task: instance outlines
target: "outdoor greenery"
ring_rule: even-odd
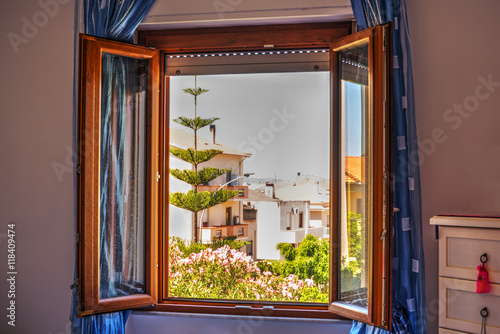
[[[173,120],[175,122],[194,131],[194,147],[186,149],[176,148],[171,148],[170,153],[179,158],[191,164],[194,168],[182,170],[176,169],[169,169],[172,176],[193,186],[193,190],[189,190],[187,193],[179,192],[173,192],[169,194],[170,204],[190,211],[194,213],[193,226],[194,224],[194,242],[198,241],[197,235],[198,227],[198,212],[209,208],[226,201],[238,194],[238,191],[223,189],[219,189],[213,192],[207,191],[198,191],[198,186],[207,183],[231,170],[229,169],[220,169],[207,167],[199,170],[198,165],[209,160],[222,153],[222,151],[213,149],[203,150],[198,150],[197,130],[207,126],[219,119],[215,117],[209,118],[202,118],[197,115],[197,100],[199,95],[209,91],[196,86],[196,76],[195,79],[195,88],[187,88],[182,91],[194,97],[194,118],[183,117],[179,117]]]
[[[328,302],[323,298],[323,294],[313,279],[307,278],[302,280],[293,274],[286,276],[277,275],[269,271],[262,271],[258,266],[258,262],[253,261],[246,253],[240,252],[226,244],[214,249],[208,248],[192,253],[185,253],[180,249],[192,250],[191,245],[174,238],[170,242],[170,266],[169,295],[173,297],[208,299],[253,300],[306,302]]]
[[[280,243],[276,246],[283,258],[282,260],[273,260],[255,261],[245,253],[238,251],[247,243],[236,241],[236,236],[216,239],[207,244],[189,242],[176,237],[170,238],[170,271],[169,290],[170,296],[186,298],[211,299],[285,301],[327,303],[329,290],[329,242],[308,233],[297,248],[288,243]],[[359,289],[361,282],[361,260],[358,256],[362,252],[361,241],[360,215],[349,212],[348,216],[349,240],[349,256],[358,260],[348,262],[346,257],[341,259],[341,291],[349,291]]]
[[[341,291],[350,291],[359,289],[361,285],[361,273],[364,263],[362,255],[363,250],[361,236],[362,238],[361,224],[362,218],[361,214],[358,214],[348,211],[347,219],[348,239],[348,250],[349,258],[355,258],[355,261],[348,261],[347,257],[342,257],[341,262]]]

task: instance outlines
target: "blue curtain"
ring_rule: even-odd
[[[424,283],[424,256],[423,252],[419,165],[416,132],[414,95],[408,21],[407,21],[405,0],[351,0],[354,15],[360,30],[390,21],[393,22],[393,91],[394,166],[394,207],[400,210],[394,214],[393,244],[393,333],[426,334],[425,292]],[[375,329],[354,321],[351,333],[356,334],[368,333]]]
[[[137,27],[147,14],[155,0],[84,0],[84,17],[85,33],[89,35],[111,39],[119,41],[132,43],[134,33]]]
[[[104,84],[102,88],[106,93],[101,100],[102,124],[108,124],[110,129],[102,129],[107,135],[103,136],[103,140],[114,139],[107,145],[103,145],[103,149],[108,151],[101,153],[109,158],[109,163],[103,163],[101,174],[105,176],[108,169],[113,169],[114,175],[105,180],[101,180],[101,184],[122,184],[123,173],[115,173],[124,169],[124,164],[134,164],[123,157],[123,151],[131,145],[129,138],[130,127],[120,116],[127,112],[128,99],[134,94],[130,89],[138,84],[128,80],[127,66],[131,60],[123,57],[106,57],[103,67],[108,69],[106,76],[103,75]],[[128,244],[123,241],[129,233],[130,225],[125,218],[121,219],[123,212],[131,217],[131,210],[135,212],[133,207],[123,207],[124,201],[122,197],[115,199],[101,198],[102,206],[112,210],[102,210],[101,215],[101,221],[111,221],[106,215],[112,215],[117,219],[112,219],[114,235],[108,237],[105,223],[101,228],[101,277],[105,278],[108,282],[101,282],[101,289],[100,293],[102,298],[111,297],[118,295],[115,283],[134,281],[138,278],[125,274],[135,272],[130,266],[132,253]],[[155,0],[84,0],[84,26],[86,34],[124,42],[133,42],[134,32],[153,4]],[[78,304],[77,290],[73,288],[73,300],[71,313],[72,329],[72,334],[95,334],[99,333],[114,334],[125,333],[125,324],[131,311],[116,312],[80,318],[76,318],[76,308]],[[112,189],[107,193],[116,193],[118,197],[125,191],[118,186]],[[111,250],[107,243],[110,237],[119,241]],[[126,293],[141,293],[140,287]],[[118,249],[115,256],[115,247],[121,245],[124,251]],[[117,273],[116,266],[120,266],[119,275]]]

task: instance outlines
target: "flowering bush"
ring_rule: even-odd
[[[170,268],[169,295],[174,297],[210,299],[254,300],[277,301],[312,302],[328,302],[328,295],[321,292],[313,280],[309,278],[302,280],[293,274],[285,277],[273,274],[269,271],[261,271],[251,257],[226,245],[216,249],[208,248],[198,252],[185,255],[179,248],[174,239],[170,245]]]

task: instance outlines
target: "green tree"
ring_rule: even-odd
[[[170,153],[179,158],[191,164],[194,169],[170,169],[170,175],[193,186],[193,189],[186,193],[180,192],[174,192],[169,194],[170,204],[189,211],[193,212],[194,242],[198,242],[197,232],[198,230],[198,212],[209,208],[226,201],[238,194],[238,191],[224,189],[220,189],[213,192],[207,191],[198,191],[198,186],[207,183],[231,170],[229,169],[220,169],[208,167],[199,170],[198,166],[202,163],[208,161],[223,152],[215,149],[202,150],[198,150],[198,130],[211,124],[220,119],[216,117],[208,118],[202,118],[197,115],[197,104],[198,96],[209,91],[196,86],[196,76],[195,79],[195,87],[183,89],[184,93],[191,94],[194,98],[194,118],[182,117],[175,118],[173,121],[186,127],[194,131],[194,144],[192,148],[185,149],[175,148],[170,148]]]
[[[358,214],[348,210],[347,224],[348,232],[348,251],[349,257],[355,257],[358,262],[361,257],[361,252],[362,248],[361,241],[361,223],[362,219],[361,214]]]
[[[326,240],[318,240],[320,238],[308,233],[297,248],[294,248],[292,244],[286,243],[279,243],[276,247],[285,258],[283,261],[263,261],[259,264],[262,270],[269,270],[279,275],[286,276],[293,274],[297,275],[301,279],[311,278],[327,293],[329,278],[329,242]]]

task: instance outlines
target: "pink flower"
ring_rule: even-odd
[[[306,278],[305,281],[308,287],[312,287],[314,283],[314,281],[312,279],[308,278]]]

